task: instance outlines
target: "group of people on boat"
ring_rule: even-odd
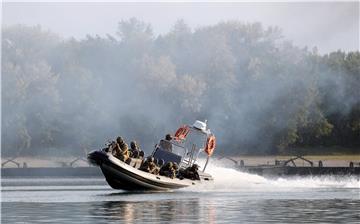
[[[120,135],[116,140],[109,143],[107,148],[105,148],[105,151],[111,153],[115,157],[124,162],[127,162],[131,159],[137,159],[142,160],[141,163],[140,170],[156,175],[166,176],[172,179],[176,178],[183,179],[185,178],[193,180],[200,180],[198,172],[198,164],[193,164],[192,166],[185,168],[180,168],[176,162],[168,162],[166,163],[157,161],[152,155],[144,159],[144,152],[140,148],[135,140],[130,143],[130,150],[127,144]],[[167,134],[163,142],[161,147],[167,151],[171,151],[171,144],[170,142],[172,138],[170,134]]]
[[[163,165],[160,165],[156,162],[154,157],[151,156],[146,159],[143,162],[140,168],[140,170],[156,175],[159,175],[168,177],[172,179],[176,178],[183,179],[200,180],[200,175],[199,177],[198,170],[199,166],[197,164],[193,164],[193,165],[184,169],[185,168],[180,168],[178,164],[175,162],[168,162]]]
[[[160,175],[168,177],[172,179],[175,178],[179,169],[177,163],[175,162],[167,162],[166,164],[160,165],[163,163],[156,162],[154,157],[151,156],[144,160],[140,168],[140,170],[156,175]]]
[[[127,143],[123,140],[124,139],[120,136],[116,138],[116,141],[112,141],[105,150],[105,151],[109,152],[114,156],[120,160],[124,162],[126,162],[129,158],[142,159],[143,159],[144,155],[144,153],[139,147],[135,140],[130,143],[130,148],[129,150]]]

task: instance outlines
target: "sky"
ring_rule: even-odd
[[[152,3],[132,3],[110,2],[106,3],[84,2],[72,3],[68,2],[56,3],[41,2],[37,3],[19,3],[5,2],[2,6],[2,26],[7,26],[15,24],[40,25],[45,29],[56,33],[66,38],[73,37],[80,39],[84,38],[87,34],[104,36],[108,34],[115,35],[118,22],[134,17],[151,24],[155,35],[167,33],[178,19],[182,19],[194,30],[202,26],[213,25],[223,21],[234,20],[245,22],[260,22],[266,26],[278,26],[283,30],[284,38],[289,40],[299,47],[307,47],[311,50],[315,45],[321,53],[326,53],[340,49],[344,51],[352,51],[359,50],[359,1],[352,2],[299,2],[295,3],[285,2],[266,2],[208,3],[201,2],[195,3],[168,3],[164,2]]]

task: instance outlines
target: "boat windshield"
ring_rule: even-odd
[[[189,133],[186,138],[185,143],[185,147],[189,149],[187,150],[192,150],[194,147],[196,152],[204,148],[206,141],[207,137],[206,133],[205,133],[200,130],[193,128],[191,128]]]
[[[180,143],[178,143],[175,141],[160,140],[158,147],[154,150],[153,155],[156,159],[164,160],[164,162],[169,162],[169,161],[178,163],[181,167],[186,167],[190,166],[195,163],[199,155],[203,150],[206,142],[207,137],[206,133],[200,130],[194,128],[190,128],[190,131],[184,141]]]
[[[182,157],[185,155],[186,151],[187,150],[183,147],[176,144],[172,143],[172,153],[173,153]]]
[[[182,162],[183,158],[186,154],[186,149],[182,146],[170,141],[165,140],[161,140],[158,146],[154,151],[153,154],[154,158],[164,160],[164,162],[175,162],[178,164],[180,164]]]

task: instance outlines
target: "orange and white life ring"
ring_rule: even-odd
[[[212,155],[215,149],[216,145],[216,139],[214,135],[210,135],[207,139],[206,145],[204,151],[210,156]]]
[[[180,140],[184,140],[189,132],[190,130],[188,126],[184,125],[182,126],[176,131],[175,135],[175,139]]]

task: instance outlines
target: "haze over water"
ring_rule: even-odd
[[[192,124],[196,119],[207,120],[212,132],[216,135],[218,155],[297,155],[293,149],[302,148],[308,153],[316,155],[353,153],[359,156],[360,140],[360,103],[359,2],[314,2],[172,3],[44,3],[4,3],[2,13],[2,122],[1,149],[2,159],[19,157],[51,158],[83,156],[93,149],[100,149],[108,139],[115,139],[119,134],[129,142],[135,139],[147,155],[154,145],[167,133],[174,131],[182,124]],[[207,170],[216,179],[213,183],[179,190],[162,192],[129,192],[111,189],[103,178],[7,178],[1,180],[1,223],[252,223],[256,222],[291,223],[360,223],[360,177],[336,176],[268,179],[211,163]]]
[[[294,222],[359,223],[360,198],[359,194],[360,182],[357,177],[324,177],[279,179],[268,179],[255,175],[243,173],[229,168],[214,166],[209,167],[209,171],[215,178],[214,183],[168,192],[137,192],[133,193],[111,189],[102,178],[82,178],[6,179],[2,179],[2,223],[33,223],[44,222],[67,223],[134,223],[169,222],[192,223],[224,223],[265,222],[285,223]]]

